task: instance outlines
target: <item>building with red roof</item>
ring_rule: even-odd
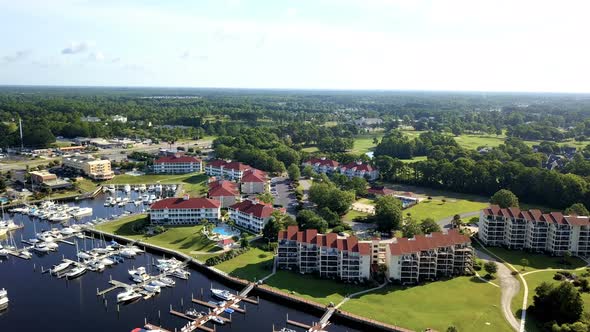
[[[586,256],[590,254],[590,220],[588,216],[564,215],[560,212],[543,213],[536,209],[525,211],[516,207],[502,208],[496,205],[492,205],[480,211],[478,238],[485,244],[492,246],[504,246],[510,249],[525,249],[537,252],[547,252],[553,255],[562,255],[569,251],[572,255]]]
[[[187,194],[183,198],[173,197],[160,200],[151,205],[149,210],[150,220],[153,224],[178,225],[197,224],[204,219],[214,221],[220,219],[220,214],[221,202],[217,200],[208,198],[190,198]]]
[[[252,169],[252,167],[243,163],[235,161],[214,160],[207,163],[205,167],[205,173],[210,176],[212,176],[239,181],[243,176],[245,171]]]
[[[381,196],[387,196],[394,195],[395,193],[395,191],[391,189],[387,188],[383,186],[373,186],[367,190],[368,194],[378,197]]]
[[[236,203],[240,196],[240,194],[238,190],[237,183],[227,180],[216,180],[209,183],[208,197],[217,200],[221,202],[221,207],[225,208]]]
[[[320,158],[312,158],[309,160],[303,162],[302,167],[311,166],[316,173],[322,173],[327,174],[332,173],[338,171],[339,163],[336,161],[322,157]]]
[[[230,248],[234,245],[235,241],[231,238],[225,238],[221,240],[220,239],[217,243],[217,246],[224,249],[229,248]]]
[[[256,233],[260,233],[266,224],[270,219],[272,214],[275,210],[272,205],[253,200],[248,199],[228,207],[229,218],[234,221],[238,225],[248,229]]]
[[[461,234],[456,230],[450,230],[446,233],[438,232],[425,235],[419,235],[413,238],[396,238],[385,240],[376,240],[362,241],[353,236],[348,237],[340,236],[334,233],[326,234],[319,234],[317,230],[311,229],[300,231],[297,226],[289,226],[286,230],[280,231],[278,235],[278,242],[277,267],[284,269],[294,269],[302,273],[319,273],[321,277],[336,278],[346,281],[362,281],[370,278],[372,270],[376,270],[379,265],[387,265],[387,274],[390,279],[397,280],[403,283],[416,283],[423,280],[433,280],[441,276],[462,275],[469,272],[472,267],[473,253],[469,237]]]
[[[194,172],[202,172],[202,161],[199,159],[191,156],[187,156],[179,154],[171,155],[163,156],[154,161],[152,168],[154,173],[159,174],[182,174]]]
[[[290,226],[285,230],[278,233],[278,242],[277,267],[283,269],[294,269],[304,274],[309,273],[318,273],[321,277],[332,278],[337,278],[344,281],[362,281],[370,278],[371,260],[370,243],[359,241],[355,236],[345,237],[339,236],[335,233],[321,234],[314,229],[299,231],[298,226]]]
[[[268,188],[269,179],[266,173],[257,169],[253,168],[244,172],[242,177],[240,183],[241,192],[245,194],[254,194],[266,192]]]
[[[357,161],[343,165],[340,165],[339,169],[340,173],[349,177],[349,178],[354,177],[360,177],[368,179],[369,181],[373,181],[377,179],[379,175],[378,170],[370,165],[361,161]]]

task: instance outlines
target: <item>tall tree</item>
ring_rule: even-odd
[[[565,210],[565,214],[568,215],[575,214],[579,216],[586,216],[590,215],[590,213],[586,207],[581,203],[575,203]]]
[[[425,218],[427,219],[423,219],[420,225],[421,231],[425,234],[433,233],[434,232],[439,232],[442,230],[441,229],[438,223],[437,224],[433,218]]]
[[[493,204],[499,205],[501,208],[518,207],[519,207],[519,202],[517,197],[514,193],[509,190],[505,189],[502,189],[498,191],[491,197],[490,202]]]
[[[401,201],[396,198],[392,196],[384,196],[377,199],[375,205],[375,214],[374,218],[378,227],[381,231],[386,231],[399,230],[402,219],[402,206]]]
[[[296,164],[290,164],[287,171],[288,171],[289,178],[293,181],[297,181],[301,177],[301,173],[298,165]]]

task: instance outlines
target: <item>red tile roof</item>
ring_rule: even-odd
[[[437,232],[426,235],[418,235],[411,239],[405,238],[400,238],[396,239],[396,242],[389,244],[390,251],[392,255],[400,255],[407,254],[444,247],[460,244],[466,244],[471,243],[469,237],[461,234],[455,229],[451,229],[447,233]]]
[[[368,164],[360,162],[352,162],[341,166],[341,169],[345,169],[345,170],[349,169],[353,169],[355,171],[360,171],[371,172],[374,170],[372,166]]]
[[[321,247],[334,248],[341,251],[358,252],[362,255],[370,255],[370,243],[359,243],[357,238],[354,236],[343,238],[339,237],[336,233],[322,234],[318,234],[317,230],[313,229],[308,229],[303,231],[299,231],[298,226],[288,226],[287,230],[279,231],[278,238],[316,245]]]
[[[188,156],[177,156],[171,155],[173,156],[165,156],[161,157],[154,161],[154,164],[169,163],[199,163],[202,161],[201,160],[194,157]]]
[[[244,172],[244,173],[241,179],[241,182],[266,182],[267,180],[267,174],[264,172],[260,170],[252,168]]]
[[[251,200],[245,200],[243,201],[232,205],[228,208],[239,211],[243,213],[253,215],[259,218],[265,218],[270,217],[274,210],[271,205],[263,203],[258,202],[254,202]]]
[[[209,188],[208,195],[209,197],[232,196],[238,196],[239,192],[237,188],[237,184],[233,182],[225,180],[220,180],[209,183]]]
[[[315,165],[317,164],[321,166],[336,167],[340,166],[338,165],[340,164],[336,161],[330,159],[324,158],[312,158],[304,163],[308,164]]]
[[[213,209],[221,207],[221,202],[217,200],[213,199],[203,198],[191,198],[187,199],[179,198],[167,198],[156,202],[150,206],[150,210],[176,209]]]
[[[230,169],[238,171],[245,171],[252,168],[251,166],[236,161],[214,160],[209,162],[208,161],[208,166],[210,166],[218,168],[222,167],[225,169]]]
[[[217,242],[219,245],[224,246],[232,244],[235,242],[232,238],[227,238],[223,239]]]
[[[515,207],[507,208],[501,208],[496,205],[492,205],[482,210],[483,214],[487,216],[498,216],[513,219],[524,219],[525,221],[538,222],[573,225],[586,225],[590,226],[590,219],[586,216],[577,216],[573,215],[569,216],[565,216],[560,212],[552,212],[544,215],[540,210],[534,209],[526,211],[521,210]]]
[[[382,187],[384,186],[381,186],[377,187],[373,187],[369,188],[367,192],[370,194],[377,195],[381,195],[385,196],[394,194],[396,192],[393,190],[388,188]]]

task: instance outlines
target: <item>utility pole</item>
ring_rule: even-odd
[[[20,131],[21,147],[21,153],[24,149],[23,132],[22,127],[22,120],[19,116],[19,127]]]

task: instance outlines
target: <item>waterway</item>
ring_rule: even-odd
[[[176,280],[176,286],[172,288],[164,288],[160,295],[147,300],[141,300],[133,304],[117,306],[116,295],[121,290],[115,290],[105,295],[104,299],[96,295],[97,289],[105,289],[109,287],[110,278],[132,284],[127,271],[133,267],[146,266],[153,275],[156,271],[149,264],[160,256],[146,253],[100,272],[89,272],[75,280],[58,279],[49,275],[41,273],[41,267],[47,269],[60,262],[62,258],[76,259],[76,247],[59,242],[59,251],[40,256],[33,254],[31,261],[12,257],[3,260],[0,264],[0,288],[7,288],[10,301],[9,308],[0,313],[0,332],[53,331],[68,332],[72,331],[99,332],[131,331],[134,327],[141,327],[146,319],[149,323],[158,324],[172,331],[183,326],[188,321],[169,315],[170,304],[176,311],[182,311],[181,300],[184,304],[184,309],[195,308],[201,312],[207,309],[191,303],[191,297],[200,298],[202,288],[205,300],[210,299],[209,287],[228,288],[192,269],[189,280]],[[247,314],[233,313],[232,323],[217,327],[217,331],[272,331],[273,323],[277,330],[285,326],[286,315],[291,319],[309,324],[314,321],[318,321],[319,317],[311,315],[281,304],[261,299],[259,305],[246,304]],[[94,216],[82,218],[79,222],[86,222],[96,218],[105,218],[120,214],[125,210],[139,212],[147,206],[129,204],[124,208],[103,206],[104,195],[95,198],[68,204],[94,208]],[[26,239],[34,237],[35,231],[39,232],[53,227],[61,228],[60,224],[50,223],[19,214],[9,215],[15,222],[24,224],[25,228],[12,233],[19,248],[21,237]],[[100,240],[82,239],[72,238],[80,249],[92,249],[93,243],[98,245]],[[328,327],[328,331],[359,331],[349,327],[333,324]],[[139,194],[132,192],[130,198],[134,198]]]

